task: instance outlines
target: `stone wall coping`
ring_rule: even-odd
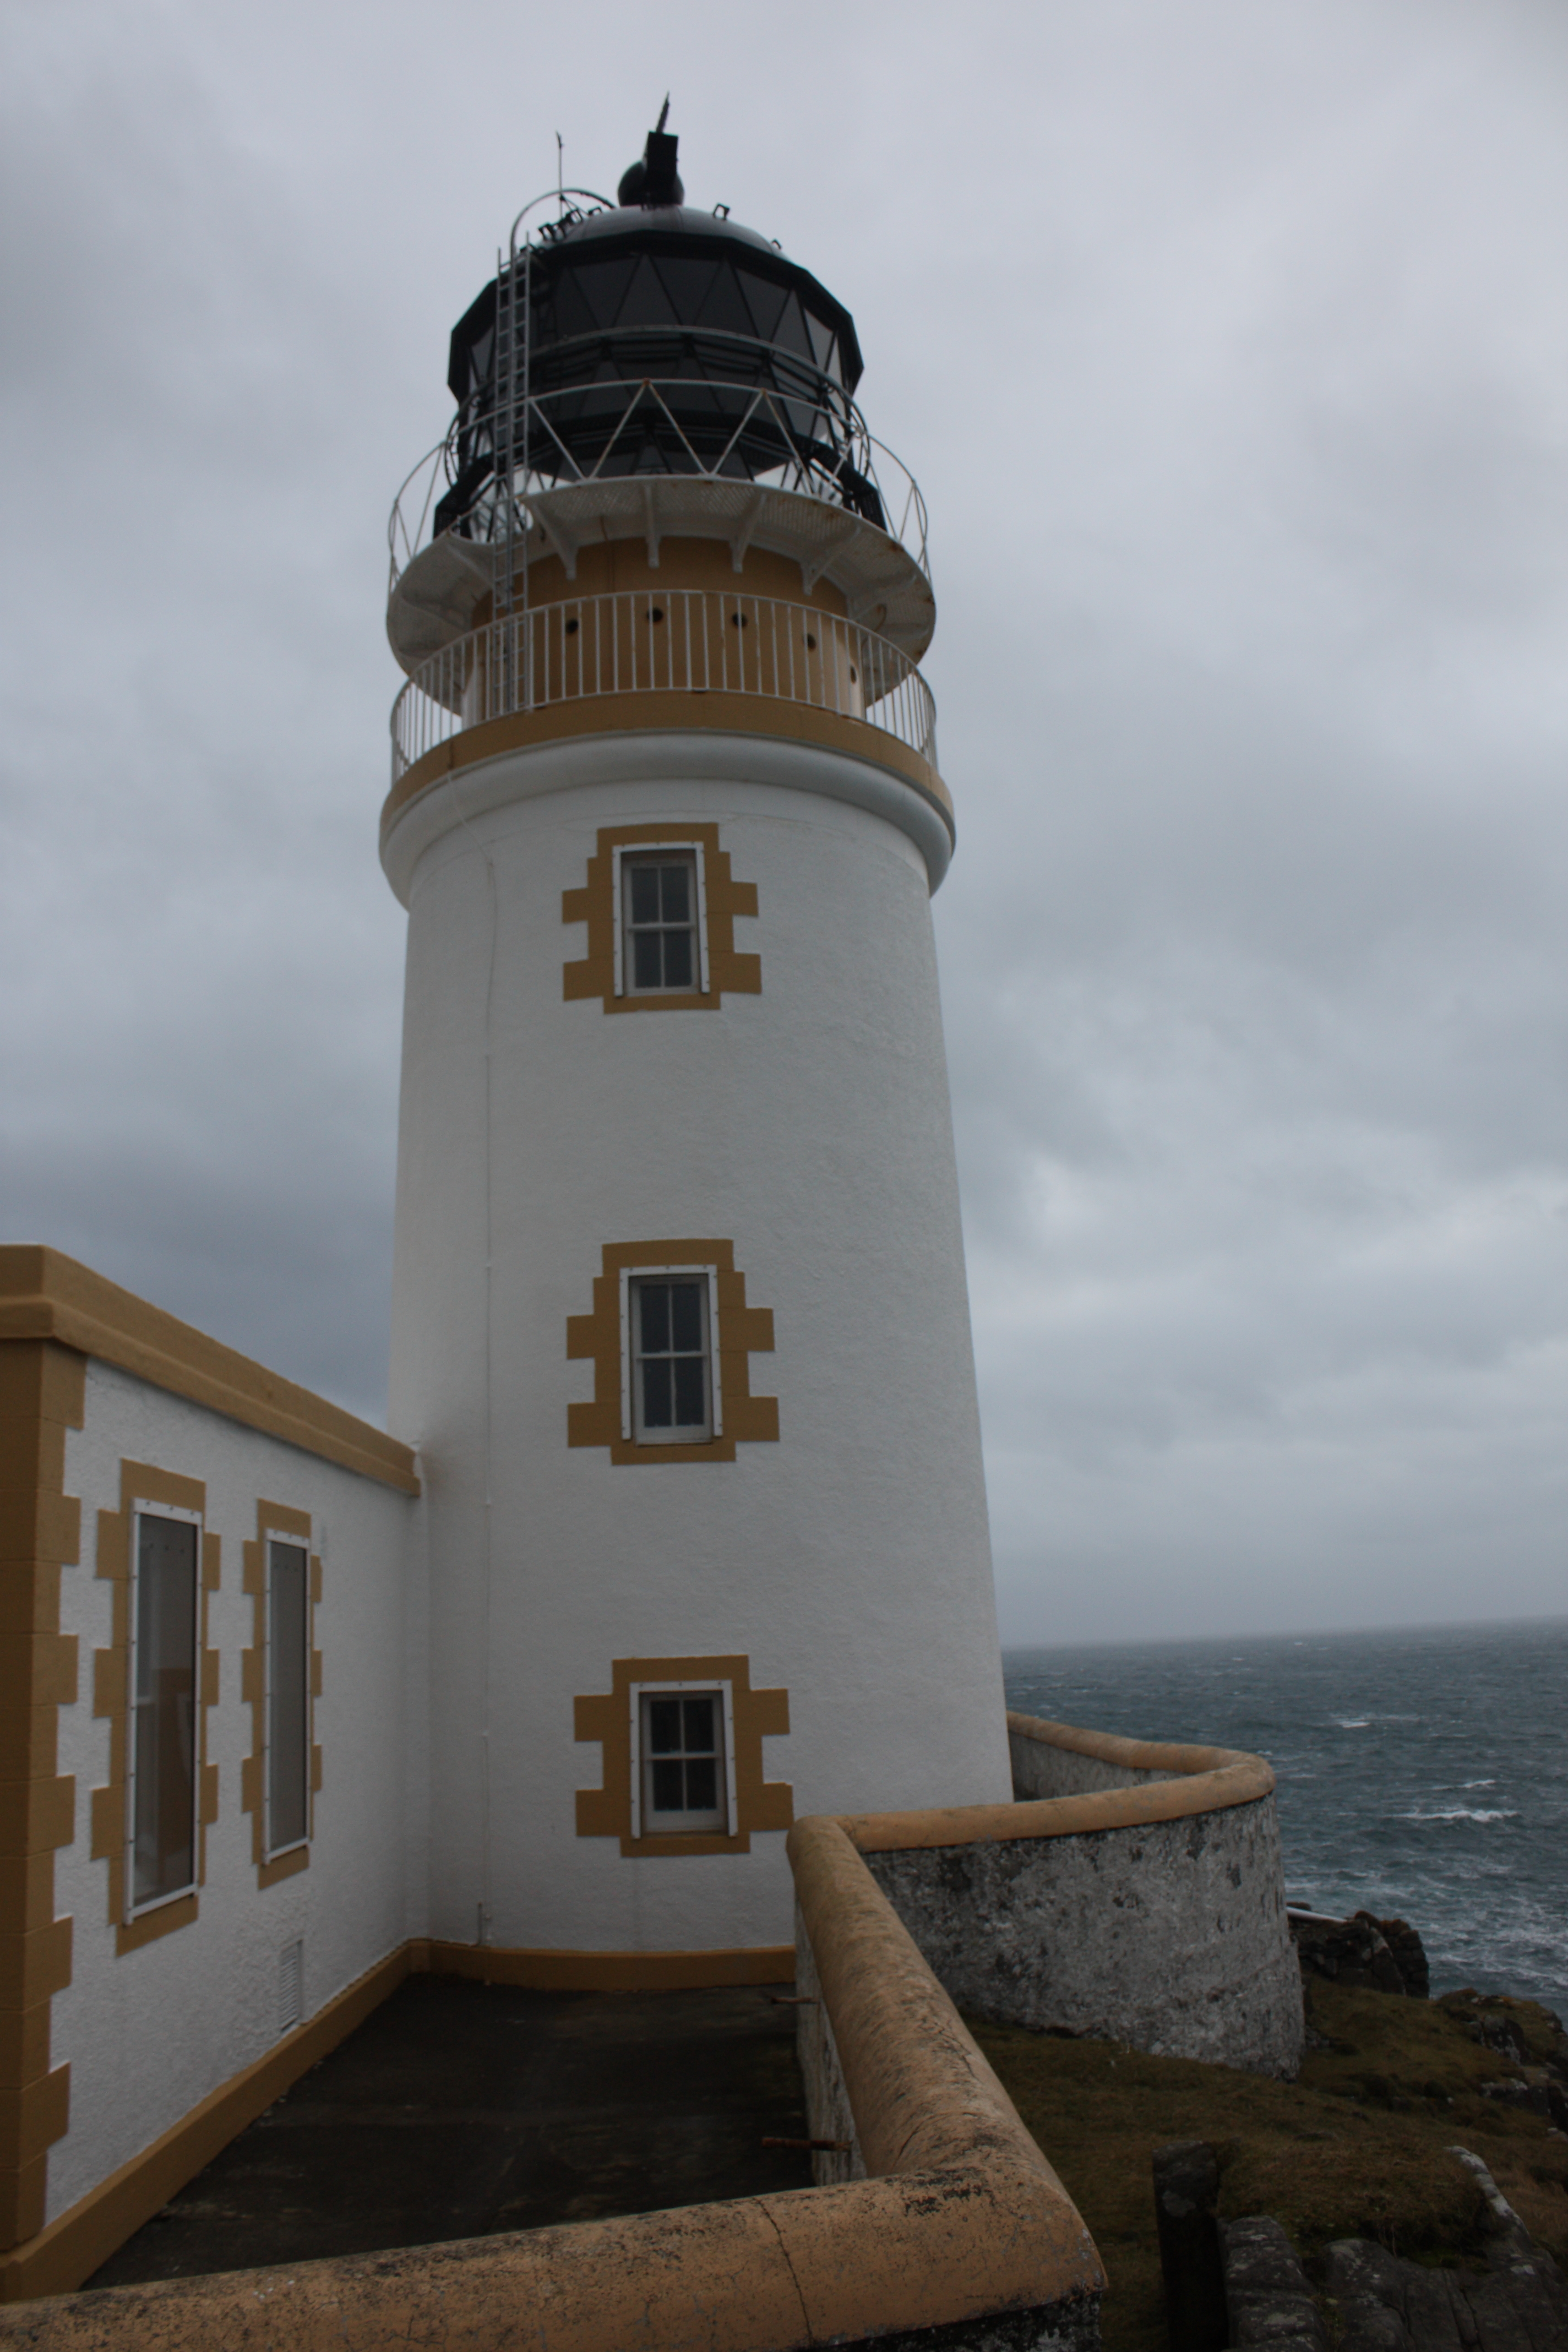
[[[1016,1800],[1012,1802],[843,1817],[843,1828],[861,1853],[1040,1839],[1144,1826],[1252,1803],[1272,1793],[1277,1777],[1263,1758],[1219,1748],[1134,1740],[1009,1712],[1006,1718],[1009,1733],[1129,1769],[1173,1776],[1129,1787],[1047,1799]]]
[[[408,1447],[377,1428],[142,1299],[58,1250],[42,1245],[0,1245],[0,1339],[50,1339],[256,1430],[412,1496],[420,1492],[415,1457]]]
[[[869,2177],[837,2185],[462,2242],[72,2295],[0,2309],[0,2341],[40,2352],[114,2352],[132,2341],[153,2352],[208,2352],[213,2344],[265,2344],[275,2352],[379,2352],[390,2343],[483,2344],[488,2352],[595,2352],[635,2344],[657,2352],[795,2352],[1056,2306],[1063,2318],[1088,2317],[1105,2276],[1082,2220],[839,1822],[818,1815],[795,1824],[788,1844],[795,1882]]]

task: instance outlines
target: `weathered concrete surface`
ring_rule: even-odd
[[[359,2029],[224,2149],[85,2283],[101,2288],[386,2250],[805,2187],[811,2175],[804,2151],[763,2142],[806,2136],[791,2012],[754,1988],[648,1993],[553,1993],[425,1976],[411,1978]]]
[[[1089,1833],[868,1853],[865,1860],[952,2000],[994,2021],[1120,2040],[1154,2054],[1188,2057],[1289,2078],[1299,2069],[1304,2034],[1300,1973],[1287,1927],[1276,1811],[1272,1795],[1215,1812]]]
[[[866,2168],[829,2014],[823,1997],[809,1934],[797,1903],[796,1909],[796,2050],[803,2084],[809,2137],[847,2143],[842,2149],[814,2149],[811,2159],[814,2179],[818,2186],[866,2177]]]
[[[826,2194],[846,2195],[917,2175],[930,2184],[931,2229],[946,2235],[942,2294],[976,2329],[955,2343],[1097,2345],[1103,2271],[1082,2219],[869,1871],[843,1823],[817,1816],[796,1823],[788,1841],[797,1895],[797,2029],[809,2115],[839,2123],[823,2136],[849,2137],[848,2164],[864,2166],[868,2179]],[[893,2296],[895,2251],[867,2242],[863,2259]],[[1000,2323],[1020,2324],[1027,2314],[1037,2332],[1019,2337],[984,2332]]]
[[[1078,1748],[1071,1748],[1016,1729],[1009,1724],[1009,1747],[1015,1797],[1019,1800],[1057,1798],[1167,1780],[1180,1777],[1174,1769],[1162,1767],[1143,1768]]]

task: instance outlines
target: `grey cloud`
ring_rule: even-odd
[[[926,488],[942,624],[930,662],[962,838],[937,913],[1005,1627],[1017,1640],[1562,1610],[1565,1202],[1563,952],[1568,313],[1559,274],[1568,30],[1548,5],[1107,0],[1094,10],[797,8],[788,42],[698,0],[669,19],[613,0],[591,55],[578,17],[520,24],[497,0],[235,12],[79,4],[14,8],[5,36],[9,620],[0,643],[5,1228],[60,1245],[280,1369],[374,1413],[383,1394],[402,921],[374,862],[394,670],[380,634],[386,504],[446,421],[446,337],[565,132],[568,177],[612,184],[672,80],[689,185],[781,239],[850,302],[868,352],[867,414]]]

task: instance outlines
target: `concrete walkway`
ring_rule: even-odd
[[[396,2247],[810,2186],[807,2154],[761,2147],[763,2137],[804,2137],[807,2130],[794,2045],[795,2011],[754,1990],[645,1994],[542,1994],[417,1976],[237,2139],[85,2284],[106,2286]]]

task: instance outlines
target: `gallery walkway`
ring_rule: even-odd
[[[541,1993],[426,1976],[410,1978],[365,2023],[245,2131],[85,2284],[94,2288],[360,2252],[810,2186],[809,2157],[801,2149],[764,2147],[763,2138],[803,2139],[807,2130],[794,2045],[795,2009],[755,1989],[648,1994]]]

